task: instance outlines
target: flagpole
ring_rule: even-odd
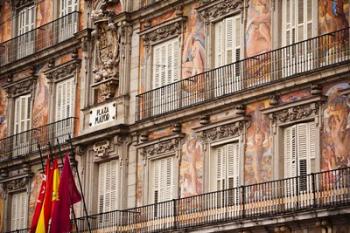
[[[42,153],[41,148],[39,142],[37,145],[39,152],[41,162],[43,173],[45,173],[45,169]]]
[[[81,193],[83,205],[83,207],[85,214],[88,227],[89,233],[91,233],[91,228],[89,219],[88,214],[87,208],[85,200],[84,192],[83,191],[80,177],[77,164],[74,160],[74,162],[73,167],[75,168],[77,176],[79,186]],[[73,148],[72,139],[70,134],[68,134],[69,138],[68,140],[70,145],[70,151],[71,155],[74,159],[75,161],[75,153]]]
[[[79,230],[76,217],[75,212],[73,206],[72,204],[71,209],[73,215],[74,221],[76,228],[77,232],[79,232]],[[61,147],[61,145],[58,138],[55,139],[57,139],[57,143],[58,149],[60,155],[62,154]],[[63,157],[61,156],[59,156],[62,164],[64,164]]]

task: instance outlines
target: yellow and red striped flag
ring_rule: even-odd
[[[35,232],[36,233],[47,233],[48,229],[49,221],[51,217],[52,193],[53,174],[53,170],[52,168],[47,166],[46,169],[46,185],[44,201],[41,209],[40,214]]]

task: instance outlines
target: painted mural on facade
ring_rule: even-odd
[[[332,1],[326,0],[319,0],[319,34],[324,34],[340,30],[349,27],[349,0],[336,0]],[[349,51],[349,30],[343,30],[333,36],[328,36],[321,40],[323,50],[321,52],[322,56],[327,56],[327,60],[322,61],[327,63],[333,60],[342,58],[338,55],[342,54],[343,57],[348,56],[348,54],[344,54],[344,51]],[[332,54],[337,54],[337,56],[332,56]]]
[[[4,89],[0,88],[0,139],[6,137],[7,133],[7,123],[6,119],[8,106],[8,101],[6,92]]]
[[[344,28],[349,27],[350,17],[349,13],[349,9],[350,1],[348,0],[319,0],[319,33],[322,34],[328,33],[339,30]]]
[[[186,197],[203,193],[203,178],[204,156],[202,142],[192,130],[198,123],[196,122],[189,122],[182,125],[182,130],[186,135],[184,142],[182,146],[182,153],[180,169],[180,182],[179,180],[180,188],[180,197]]]
[[[43,174],[40,172],[36,172],[32,179],[30,190],[29,205],[28,219],[30,223],[31,222],[34,212],[36,204],[36,203],[40,190],[41,183],[43,179]]]
[[[247,106],[247,115],[251,115],[251,124],[247,131],[246,139],[245,162],[245,183],[250,184],[259,183],[271,180],[272,178],[272,133],[270,127],[270,122],[267,116],[263,114],[260,110],[269,106],[268,100],[262,102],[258,102]]]
[[[204,72],[206,62],[205,49],[205,37],[204,24],[196,10],[197,5],[193,5],[189,10],[189,16],[184,37],[184,48],[182,54],[182,79],[188,78],[198,74]],[[191,91],[192,89],[196,91],[202,91],[204,87],[204,81],[200,78],[194,79],[195,83],[191,82],[191,86],[184,86],[185,91]],[[197,87],[195,88],[191,88],[192,85]]]
[[[37,6],[36,23],[36,27],[46,24],[52,21],[53,19],[52,11],[48,10],[49,9],[53,9],[53,1],[39,1]]]
[[[32,117],[33,115],[32,126],[34,128],[36,128],[40,126],[48,124],[48,102],[49,98],[48,89],[48,85],[47,80],[43,74],[40,74],[38,78],[37,83],[34,100],[33,110]]]
[[[253,0],[249,2],[248,14],[247,19],[248,19],[245,33],[246,41],[246,47],[245,56],[250,57],[270,51],[272,47],[271,32],[271,0]],[[257,83],[261,83],[261,80],[267,81],[271,79],[270,74],[271,64],[271,60],[270,56],[266,55],[267,56],[260,56],[259,59],[250,59],[246,60],[244,65],[245,67],[247,77],[246,78],[246,84],[248,87],[253,86]]]
[[[285,104],[285,103],[289,103],[301,100],[310,96],[311,95],[309,90],[305,89],[304,90],[300,90],[289,93],[281,96],[280,99],[280,103]]]
[[[12,26],[12,20],[11,22],[12,14],[11,5],[11,1],[3,1],[2,6],[0,10],[0,26],[1,30],[0,37],[0,42],[2,42],[6,41],[10,39],[12,35],[12,30],[11,32]],[[0,47],[0,53],[2,48],[3,49],[4,48]]]
[[[248,19],[246,30],[246,56],[249,57],[266,52],[271,50],[272,43],[271,36],[271,0],[253,0],[249,2],[248,15],[247,17]]]
[[[325,105],[323,113],[324,117],[323,121],[322,140],[322,148],[321,170],[329,170],[338,168],[343,167],[350,166],[350,99],[348,96],[341,94],[341,90],[350,88],[349,84],[345,83],[339,83],[326,88],[324,93],[328,98],[326,105]]]

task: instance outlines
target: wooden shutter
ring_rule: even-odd
[[[225,188],[233,188],[239,186],[240,182],[240,177],[239,173],[240,169],[239,147],[239,143],[231,143],[226,145],[227,157],[227,172],[228,170],[227,176],[228,181],[227,183],[227,187]]]
[[[224,42],[223,37],[224,33],[223,28],[223,22],[219,22],[215,24],[215,36],[214,34],[215,42],[215,52],[214,50],[215,56],[215,62],[214,60],[215,67],[219,67],[223,65],[223,48]]]
[[[16,134],[29,130],[31,126],[31,96],[29,95],[25,95],[17,98],[16,97],[15,104],[15,113],[14,129],[14,133]]]
[[[289,127],[284,130],[284,143],[285,177],[304,176],[311,173],[311,172],[315,172],[315,164],[317,149],[317,144],[318,140],[316,124],[313,122],[308,123],[303,123],[299,124]],[[303,187],[306,188],[306,184],[305,183]]]
[[[211,176],[216,178],[215,182],[213,182],[213,191],[221,190],[225,189],[232,188],[239,186],[240,182],[240,168],[239,147],[239,143],[230,143],[225,145],[217,147],[215,150],[214,159],[214,165],[213,170],[216,173]]]
[[[11,229],[12,231],[25,228],[27,227],[27,222],[28,204],[28,200],[27,193],[25,192],[20,192],[22,193],[17,193],[12,195],[11,202]]]
[[[178,39],[174,39],[154,46],[153,51],[153,83],[152,88],[154,89],[174,82],[179,80],[179,44]]]
[[[307,187],[307,183],[306,176],[308,172],[308,148],[309,148],[307,136],[308,126],[308,124],[305,123],[296,125],[297,137],[297,165],[299,180],[299,191],[306,191]]]
[[[296,156],[297,158],[296,151],[296,126],[292,126],[287,128],[284,131],[284,172],[285,178],[295,177],[297,175],[296,170]]]
[[[56,92],[56,121],[62,120],[73,116],[74,100],[74,80],[75,79],[71,78],[57,83]]]
[[[108,162],[102,163],[99,166],[99,174],[98,197],[98,201],[99,213],[107,212],[118,209],[118,202],[119,180],[119,175],[118,170],[119,164],[118,160],[113,160]]]
[[[175,189],[175,185],[174,162],[174,158],[172,157],[169,157],[165,158],[153,161],[153,181],[152,179],[153,185],[153,202],[156,203],[166,201],[171,199],[176,196],[174,194],[176,190]]]
[[[226,157],[225,148],[223,147],[218,147],[216,150],[216,190],[221,190],[225,188],[226,169],[225,163],[226,163]]]

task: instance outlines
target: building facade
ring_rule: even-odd
[[[73,231],[82,232],[308,232],[347,233],[350,229],[350,0],[90,0],[24,0],[0,0],[0,232],[28,232],[42,177],[41,157],[74,149],[71,158],[76,165],[85,201],[76,205],[72,215]]]

